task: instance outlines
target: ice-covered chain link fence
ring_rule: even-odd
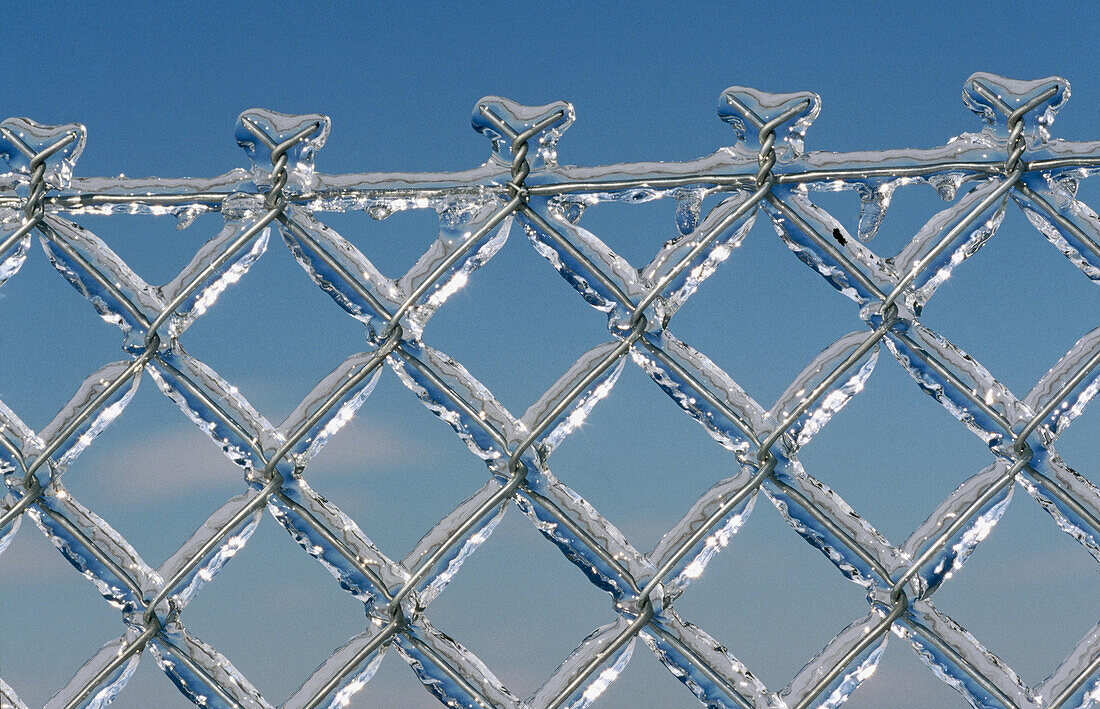
[[[1084,336],[1021,401],[977,362],[919,321],[920,310],[939,284],[994,233],[1010,197],[1053,244],[1093,280],[1100,280],[1100,219],[1075,197],[1076,184],[1100,165],[1097,144],[1050,140],[1048,129],[1069,88],[1060,77],[1025,83],[977,73],[965,84],[964,99],[988,124],[939,148],[850,154],[802,152],[802,137],[820,108],[814,93],[772,94],[732,86],[720,98],[719,114],[737,130],[739,143],[695,161],[582,168],[557,165],[556,142],[574,118],[568,103],[531,107],[488,96],[474,108],[474,128],[491,138],[494,154],[484,166],[464,173],[324,175],[313,170],[313,157],[328,135],[329,119],[252,110],[241,115],[236,134],[254,167],[210,179],[134,180],[72,177],[85,136],[81,125],[45,126],[14,118],[0,124],[0,152],[12,169],[0,179],[0,284],[20,269],[36,231],[55,268],[124,333],[127,359],[97,370],[49,426],[36,433],[0,402],[0,465],[7,487],[0,518],[0,551],[8,544],[25,512],[123,615],[127,631],[88,661],[47,707],[97,706],[121,691],[146,647],[185,696],[202,706],[271,706],[219,652],[188,632],[180,619],[187,604],[249,538],[265,508],[368,609],[368,626],[331,655],[283,707],[343,706],[369,680],[387,647],[395,647],[430,691],[451,707],[587,707],[617,677],[638,637],[707,706],[801,708],[839,705],[871,673],[889,630],[905,637],[937,673],[978,707],[1087,707],[1100,697],[1100,630],[1094,629],[1047,680],[1030,688],[928,600],[998,521],[1018,480],[1068,533],[1100,561],[1100,491],[1061,461],[1052,444],[1099,388],[1100,330]],[[737,532],[761,489],[801,535],[869,593],[870,613],[846,628],[780,691],[770,690],[713,638],[678,617],[673,602]],[[862,388],[883,343],[917,383],[988,444],[996,461],[959,487],[903,545],[893,546],[799,464],[796,453]],[[432,627],[424,612],[513,501],[595,585],[612,594],[616,620],[594,631],[531,697],[518,699],[468,650]],[[547,463],[554,448],[613,387],[628,355],[741,463],[739,474],[715,484],[647,555],[635,549],[600,513],[553,476]],[[762,209],[793,253],[859,305],[866,329],[844,336],[821,352],[769,411],[757,404],[724,371],[668,331],[671,318],[744,236]],[[356,412],[386,365],[489,466],[491,480],[436,525],[402,561],[387,558],[334,504],[312,492],[302,475],[310,459]],[[150,568],[124,538],[70,496],[61,483],[64,469],[123,409],[144,372],[245,471],[248,490],[222,507],[158,569]],[[420,341],[433,312],[503,245],[509,222],[517,220],[535,247],[588,303],[607,314],[612,340],[587,352],[522,417],[514,417],[458,363]],[[279,426],[273,426],[213,370],[181,349],[180,336],[263,253],[274,226],[314,282],[367,328],[372,350],[345,359]],[[63,216],[92,212],[193,214],[221,210],[226,225],[168,285],[150,287],[96,236]],[[402,279],[386,280],[356,248],[313,215],[348,208],[388,211],[429,205],[441,212],[441,237]],[[585,205],[603,199],[642,199],[676,197],[680,234],[639,270],[577,223]],[[927,181],[956,197],[893,258],[881,259],[861,243],[874,236],[894,188]],[[810,199],[810,189],[857,189],[864,201],[857,240]],[[24,706],[0,679],[0,704]],[[703,216],[703,195],[721,199]]]

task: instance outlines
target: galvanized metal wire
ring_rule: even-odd
[[[492,140],[494,155],[484,166],[462,173],[326,175],[313,170],[313,158],[328,134],[328,118],[251,110],[241,115],[236,134],[254,166],[209,179],[79,178],[71,173],[85,141],[82,125],[43,126],[22,118],[0,123],[0,152],[12,169],[0,178],[0,283],[17,273],[36,234],[59,272],[126,334],[125,359],[93,373],[51,425],[35,433],[0,401],[1,552],[27,514],[123,616],[127,631],[91,658],[46,706],[70,709],[110,701],[147,648],[185,696],[203,707],[269,707],[268,701],[217,651],[189,633],[184,624],[187,604],[244,543],[265,509],[368,610],[365,627],[317,669],[283,707],[345,706],[391,646],[409,662],[428,691],[449,707],[587,707],[616,678],[638,637],[703,704],[718,707],[803,709],[840,704],[867,677],[890,630],[907,638],[925,661],[977,707],[1082,708],[1100,699],[1100,633],[1094,629],[1046,681],[1030,688],[928,600],[999,520],[1016,481],[1029,491],[1062,527],[1100,561],[1100,490],[1061,461],[1052,444],[1100,387],[1100,328],[1088,334],[1021,400],[967,354],[919,321],[920,310],[943,280],[992,235],[1009,200],[1022,208],[1045,237],[1093,280],[1100,280],[1100,218],[1075,198],[1076,183],[1100,168],[1100,144],[1050,140],[1048,127],[1069,91],[1060,77],[1024,83],[976,73],[963,95],[987,126],[937,149],[852,154],[803,152],[801,138],[820,106],[814,93],[771,94],[733,86],[722,94],[718,113],[738,131],[740,143],[695,161],[581,168],[557,165],[556,142],[574,118],[566,102],[536,108],[489,96],[475,106],[474,127]],[[675,613],[675,600],[731,540],[762,490],[795,529],[868,593],[869,613],[846,628],[783,689],[767,688],[717,641]],[[989,445],[994,462],[958,488],[904,544],[894,547],[800,465],[796,453],[861,389],[883,345],[928,393]],[[597,586],[612,595],[615,620],[593,632],[531,697],[516,697],[466,648],[432,628],[425,611],[513,503]],[[636,549],[593,508],[551,475],[548,463],[554,448],[608,392],[630,358],[737,459],[739,473],[714,485],[648,555]],[[722,262],[762,212],[798,257],[857,305],[866,329],[842,337],[812,361],[771,410],[756,403],[727,374],[668,330],[677,309]],[[309,459],[362,405],[385,364],[490,468],[487,484],[448,515],[402,560],[388,558],[343,512],[304,483]],[[585,301],[607,315],[611,340],[589,351],[521,418],[508,413],[462,366],[420,340],[425,321],[502,244],[501,231],[513,221]],[[119,415],[145,373],[244,471],[247,490],[217,511],[159,570],[148,566],[120,534],[77,502],[62,484],[65,467]],[[274,227],[314,282],[367,328],[371,350],[346,359],[279,427],[269,424],[231,385],[180,347],[186,328],[263,253]],[[220,210],[226,223],[173,282],[153,289],[74,218],[87,213],[199,213]],[[453,239],[440,239],[404,279],[389,282],[352,244],[323,224],[324,212],[345,209],[382,210],[444,203],[462,205]],[[876,227],[873,214],[855,237],[812,201],[813,189],[855,189],[869,205],[916,181],[965,189],[892,259],[882,259],[861,243]],[[633,267],[577,222],[576,207],[603,199],[639,201],[663,197],[695,199],[696,216],[644,268]],[[25,706],[0,679],[0,707]],[[705,215],[697,214],[703,196],[718,198]]]

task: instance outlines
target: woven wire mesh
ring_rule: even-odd
[[[202,707],[272,706],[227,659],[185,628],[187,605],[250,538],[265,510],[367,610],[364,627],[322,663],[282,707],[348,706],[390,649],[407,661],[428,692],[453,707],[583,707],[596,702],[630,659],[638,637],[705,706],[742,708],[839,706],[875,670],[890,631],[907,640],[930,668],[977,707],[1082,708],[1100,699],[1100,626],[1094,627],[1047,680],[1031,687],[930,600],[1002,517],[1018,482],[1063,530],[1100,561],[1100,491],[1063,461],[1052,445],[1100,388],[1100,328],[1084,336],[1024,397],[1017,397],[978,362],[920,321],[921,310],[939,286],[994,235],[1010,202],[1090,280],[1100,281],[1100,218],[1076,197],[1077,184],[1100,164],[1097,144],[1052,140],[1048,128],[1070,91],[1059,77],[1024,83],[979,72],[966,81],[963,98],[986,125],[935,149],[853,153],[803,152],[802,138],[820,108],[814,93],[773,94],[732,86],[719,97],[719,115],[737,131],[738,143],[691,162],[578,167],[557,165],[556,143],[574,119],[569,103],[533,107],[490,96],[476,103],[473,127],[491,139],[493,154],[486,164],[462,173],[328,175],[312,165],[330,130],[327,117],[252,110],[241,115],[235,136],[253,164],[212,179],[80,178],[73,171],[85,141],[84,127],[9,119],[0,124],[0,153],[12,169],[0,178],[0,284],[18,274],[37,238],[54,268],[124,335],[124,358],[91,374],[51,423],[36,433],[0,401],[1,552],[26,514],[123,617],[125,632],[89,659],[46,706],[101,706],[122,691],[146,649],[185,697]],[[870,605],[783,687],[767,687],[717,640],[676,613],[675,602],[736,535],[762,492],[793,528],[865,592]],[[428,608],[514,503],[591,583],[611,595],[614,620],[592,632],[530,698],[519,698],[465,646],[432,627]],[[988,446],[992,462],[960,485],[900,546],[889,541],[798,461],[798,453],[862,388],[877,366],[901,366],[916,382],[911,396],[931,396]],[[756,402],[724,371],[670,331],[677,311],[734,251],[761,214],[795,255],[856,305],[864,327],[825,347],[769,409]],[[386,557],[358,524],[307,484],[310,460],[355,415],[387,368],[457,435],[490,472],[483,487],[435,525],[403,560]],[[716,482],[646,554],[550,470],[551,454],[635,363],[729,454],[734,475]],[[245,491],[222,506],[157,569],[148,565],[125,538],[65,490],[63,472],[125,409],[144,374],[244,472]],[[458,362],[420,339],[427,321],[518,230],[583,299],[606,316],[610,340],[588,351],[520,417],[512,414]],[[280,425],[273,425],[216,371],[184,350],[185,330],[262,256],[277,232],[311,280],[366,329],[370,349],[345,359]],[[219,212],[226,223],[167,285],[150,286],[93,233],[70,219],[85,214],[173,214],[184,219]],[[383,217],[403,209],[435,209],[440,235],[404,277],[389,280],[353,243],[324,224],[326,213],[353,209]],[[678,233],[639,269],[581,225],[584,209],[600,201],[641,202],[674,198]],[[879,227],[895,189],[931,183],[948,202],[895,256],[882,257],[866,245]],[[856,235],[814,202],[815,190],[858,191],[863,205]],[[26,706],[0,679],[0,706]]]

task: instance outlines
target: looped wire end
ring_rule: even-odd
[[[518,183],[511,180],[506,183],[508,191],[509,198],[514,198],[518,196],[525,205],[529,200],[530,192],[528,188],[520,182]]]
[[[1005,176],[1013,173],[1020,163],[1021,157],[1029,146],[1033,148],[1046,143],[1055,115],[1070,95],[1068,81],[1057,76],[1031,81],[1017,80],[979,71],[967,79],[963,94],[964,102],[988,124],[986,130],[1006,141],[1007,156],[1004,165]]]

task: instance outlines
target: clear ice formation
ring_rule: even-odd
[[[1100,563],[1100,490],[1061,459],[1053,444],[1100,389],[1100,327],[1087,334],[1022,398],[918,317],[938,287],[994,236],[1010,203],[1090,280],[1100,282],[1100,217],[1076,198],[1078,184],[1100,168],[1100,143],[1052,139],[1051,126],[1070,89],[1061,77],[1022,82],[979,72],[967,80],[962,97],[983,125],[936,148],[837,153],[804,150],[804,137],[822,107],[815,93],[772,94],[734,85],[720,95],[718,114],[734,128],[734,144],[692,161],[580,167],[558,164],[558,144],[575,117],[570,103],[529,106],[490,96],[474,106],[473,128],[490,139],[491,155],[482,166],[455,173],[323,174],[313,164],[331,129],[328,117],[250,110],[240,115],[235,135],[251,164],[211,179],[79,177],[73,170],[87,138],[81,125],[44,126],[19,117],[0,122],[0,154],[10,169],[0,176],[0,284],[16,276],[37,237],[54,268],[123,336],[123,356],[89,376],[57,416],[37,433],[0,401],[0,468],[7,490],[0,503],[0,553],[8,546],[25,512],[62,554],[122,615],[126,630],[87,661],[47,707],[102,707],[123,690],[145,649],[188,700],[205,707],[271,707],[230,661],[185,628],[186,607],[247,542],[266,511],[365,608],[365,627],[316,669],[282,707],[345,706],[371,678],[391,646],[435,697],[453,707],[585,707],[596,703],[642,643],[707,707],[782,709],[840,706],[874,671],[891,633],[909,642],[929,668],[976,707],[1083,708],[1100,703],[1100,624],[1092,629],[1050,677],[1032,688],[930,600],[1002,517],[1017,483]],[[795,530],[868,595],[869,613],[846,627],[783,688],[768,688],[717,639],[680,617],[673,604],[750,519],[760,491]],[[432,627],[425,610],[496,527],[511,501],[591,582],[612,596],[613,619],[587,636],[544,684],[528,698],[517,697],[466,647]],[[963,483],[905,540],[890,542],[802,464],[797,454],[864,386],[883,358],[898,362],[918,386],[989,447],[992,462]],[[307,484],[308,463],[362,406],[387,367],[489,467],[488,480],[399,559],[381,551],[355,522]],[[648,553],[635,548],[615,526],[551,471],[549,457],[613,388],[629,358],[731,455],[731,475],[714,483]],[[727,373],[669,329],[677,311],[741,244],[760,214],[796,256],[854,304],[861,328],[826,346],[771,407],[762,406]],[[72,497],[62,483],[65,470],[126,407],[144,374],[244,472],[245,486],[155,570],[103,520]],[[430,317],[506,244],[514,226],[582,298],[608,318],[608,340],[590,349],[520,416],[512,415],[463,365],[421,339]],[[366,329],[368,349],[344,360],[280,425],[272,424],[215,371],[182,348],[185,331],[266,252],[276,231],[311,280]],[[222,213],[224,226],[168,284],[150,285],[75,217],[93,213],[173,215],[181,228],[211,210]],[[324,223],[325,212],[361,209],[377,220],[407,209],[434,209],[439,236],[403,276],[388,278],[352,242]],[[647,264],[630,263],[584,226],[585,209],[602,201],[642,202],[676,200],[667,240]],[[947,204],[896,254],[880,256],[871,247],[897,188],[930,184]],[[820,190],[854,190],[862,201],[856,237],[813,199]],[[0,705],[25,707],[12,688],[0,679]]]

